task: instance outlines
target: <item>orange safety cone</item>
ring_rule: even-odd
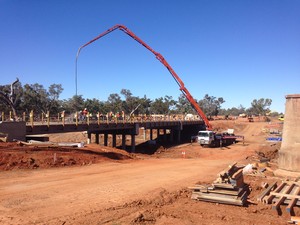
[[[185,150],[182,150],[182,158],[185,158],[186,154]]]

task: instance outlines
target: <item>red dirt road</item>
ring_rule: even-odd
[[[23,224],[28,223],[42,223],[46,221],[49,223],[57,224],[58,220],[62,220],[79,215],[83,215],[99,209],[116,206],[139,199],[152,197],[150,192],[158,188],[163,188],[169,191],[174,191],[195,183],[201,178],[207,181],[212,180],[218,172],[232,162],[231,158],[226,160],[188,159],[151,159],[127,163],[107,163],[103,165],[99,164],[90,166],[75,168],[52,169],[41,171],[21,172],[3,172],[0,176],[0,188],[1,214],[6,216],[0,218],[1,223]]]

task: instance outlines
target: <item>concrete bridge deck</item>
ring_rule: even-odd
[[[129,122],[113,122],[91,123],[73,123],[67,124],[63,123],[41,124],[42,123],[27,124],[24,122],[4,122],[0,124],[0,132],[9,134],[8,140],[12,141],[14,139],[25,140],[27,135],[37,135],[55,133],[75,132],[86,131],[88,135],[88,140],[86,141],[90,143],[92,135],[95,135],[95,142],[99,144],[100,142],[100,135],[104,138],[103,142],[106,147],[108,144],[108,135],[111,135],[112,139],[112,147],[116,147],[116,135],[122,135],[122,148],[125,149],[126,136],[130,134],[131,140],[131,151],[135,152],[135,136],[139,134],[140,128],[144,128],[144,132],[150,129],[150,140],[153,140],[153,130],[157,130],[157,138],[161,138],[163,141],[171,143],[179,143],[183,141],[189,141],[191,136],[196,134],[200,130],[206,129],[203,121],[199,120],[177,120],[167,121],[163,121],[151,121]]]

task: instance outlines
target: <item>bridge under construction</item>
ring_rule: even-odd
[[[199,120],[176,120],[174,121],[154,121],[134,122],[112,123],[114,122],[106,123],[102,123],[62,124],[27,124],[24,122],[2,122],[0,125],[0,129],[2,133],[6,133],[8,141],[18,140],[25,141],[29,137],[31,138],[52,133],[81,132],[86,131],[88,136],[87,143],[91,143],[92,137],[94,135],[94,139],[97,144],[103,143],[104,146],[108,146],[108,140],[110,136],[112,139],[112,147],[116,147],[117,139],[117,135],[122,137],[122,149],[126,150],[126,137],[129,136],[131,141],[130,148],[130,152],[135,152],[135,143],[136,135],[139,135],[140,128],[143,128],[144,132],[149,131],[149,140],[154,140],[154,130],[156,130],[156,140],[166,142],[171,144],[185,142],[189,141],[191,136],[201,130],[205,130],[205,125],[203,121]],[[103,140],[99,139],[103,136]]]

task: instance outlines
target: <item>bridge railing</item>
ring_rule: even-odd
[[[89,114],[83,115],[82,113],[78,112],[67,114],[64,111],[55,115],[50,115],[50,112],[44,113],[35,113],[32,109],[29,114],[24,112],[21,116],[18,116],[17,121],[25,121],[27,125],[31,126],[38,125],[44,125],[51,126],[49,125],[59,124],[63,125],[68,124],[76,124],[76,126],[79,124],[86,124],[117,123],[129,123],[157,121],[174,121],[197,120],[201,120],[198,116],[190,117],[186,117],[182,114],[162,115],[164,114],[138,115],[127,115],[123,113],[114,115],[109,113],[104,115],[99,112],[95,114]],[[14,121],[11,111],[7,114],[1,111],[0,116],[0,121]]]

